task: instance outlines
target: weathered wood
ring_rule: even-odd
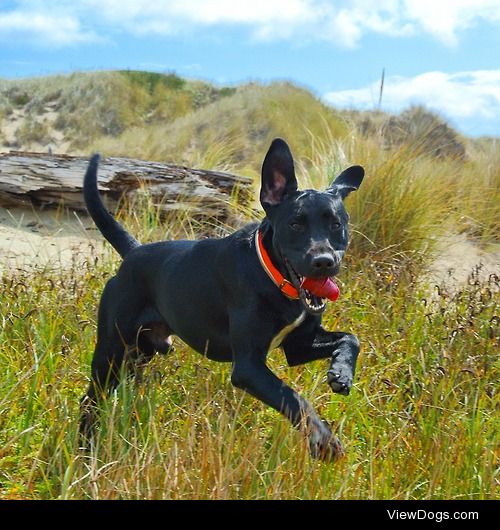
[[[237,192],[239,202],[248,203],[253,195],[252,181],[248,178],[227,173],[195,169],[170,164],[117,157],[107,157],[101,160],[98,175],[98,187],[108,208],[113,211],[122,197],[133,200],[135,196],[146,192],[150,195],[152,203],[165,213],[172,210],[189,210],[192,215],[198,217],[215,217],[224,219],[228,217],[231,196]],[[62,206],[79,211],[86,211],[82,192],[83,178],[88,162],[88,158],[65,155],[53,155],[15,151],[0,155],[0,204],[6,206],[31,205],[54,208]]]

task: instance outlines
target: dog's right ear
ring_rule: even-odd
[[[266,213],[269,207],[279,205],[287,195],[297,190],[297,181],[295,175],[293,159],[290,149],[286,142],[280,138],[276,138],[272,143],[265,157],[262,168],[262,180],[260,194],[260,201]]]

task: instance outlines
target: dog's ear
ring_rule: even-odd
[[[331,184],[327,191],[332,193],[339,194],[343,199],[353,191],[357,190],[361,184],[364,177],[364,168],[358,165],[356,165],[348,168],[341,173]]]
[[[280,204],[287,195],[297,190],[297,181],[295,175],[293,159],[290,149],[286,142],[280,138],[276,138],[272,143],[265,157],[262,168],[262,180],[260,194],[260,201],[263,207],[266,212],[268,207]]]

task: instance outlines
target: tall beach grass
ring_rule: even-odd
[[[175,77],[164,79],[127,73],[118,78],[137,87],[126,97],[143,94],[134,109],[142,111],[120,131],[85,138],[87,150],[188,163],[214,169],[227,169],[255,177],[257,193],[259,167],[271,137],[282,136],[291,142],[301,187],[325,188],[347,164],[362,164],[367,175],[359,191],[348,197],[352,240],[339,281],[342,297],[325,312],[325,327],[357,333],[362,346],[354,387],[348,398],[332,394],[326,382],[326,360],[291,369],[278,349],[269,354],[269,367],[310,400],[346,444],[346,457],[333,465],[310,460],[305,440],[277,413],[231,386],[229,365],[210,362],[175,338],[175,353],[154,358],[137,380],[125,379],[104,406],[98,440],[92,453],[79,451],[77,433],[79,400],[86,389],[96,330],[96,310],[104,284],[120,264],[111,250],[82,255],[67,267],[4,270],[0,279],[0,498],[71,499],[383,499],[498,499],[498,345],[499,280],[495,273],[486,278],[473,269],[467,281],[451,290],[429,282],[426,271],[439,240],[444,234],[462,232],[487,251],[499,244],[499,152],[495,142],[465,142],[467,156],[436,156],[428,142],[418,142],[410,135],[388,145],[382,134],[363,135],[353,117],[330,110],[302,90],[283,83],[265,87],[253,85],[215,96],[206,88],[194,90],[193,110],[183,114],[184,89]],[[194,219],[189,212],[176,212],[164,219],[145,194],[142,202],[124,206],[118,217],[140,241],[228,234],[236,223]],[[170,109],[160,91],[178,91],[178,117],[168,123],[133,121],[154,109],[140,105],[157,97]],[[245,220],[258,219],[262,213],[234,203],[235,213]],[[10,104],[30,104],[22,92]]]
[[[452,201],[441,201],[450,192],[443,168],[440,178],[426,178],[425,160],[413,160],[408,152],[380,153],[366,145],[360,147],[354,142],[310,150],[314,155],[303,161],[302,184],[320,186],[347,161],[366,163],[369,175],[360,190],[348,200],[355,232],[347,264],[339,279],[343,296],[329,307],[324,320],[327,328],[348,330],[357,334],[363,344],[355,385],[349,397],[333,395],[325,381],[327,363],[322,361],[290,369],[279,349],[270,353],[269,367],[305,396],[332,425],[346,446],[346,457],[334,465],[310,460],[304,439],[280,415],[230,385],[230,366],[208,361],[175,339],[176,353],[154,358],[138,380],[124,380],[105,405],[95,450],[90,453],[79,451],[77,433],[78,404],[87,384],[96,326],[96,310],[102,287],[119,263],[114,254],[97,254],[65,270],[9,271],[2,276],[0,383],[0,494],[3,498],[178,499],[286,499],[421,498],[480,499],[496,497],[496,382],[498,378],[498,278],[493,276],[483,284],[473,270],[468,282],[454,293],[422,283],[422,266],[429,257],[430,232],[421,226],[436,229],[456,214]],[[202,231],[214,229],[177,212],[167,219],[161,218],[147,202],[122,211],[119,218],[141,241],[194,236]],[[221,234],[231,228],[218,227]]]

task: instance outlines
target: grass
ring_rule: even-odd
[[[263,155],[274,137],[285,137],[298,157],[297,162],[306,185],[324,185],[347,163],[362,163],[373,178],[365,182],[364,190],[372,199],[355,198],[353,220],[357,230],[357,219],[367,219],[363,252],[384,248],[413,249],[419,240],[422,246],[432,243],[425,233],[444,227],[466,232],[485,246],[498,239],[500,212],[500,171],[498,141],[486,138],[473,140],[462,137],[438,116],[420,107],[409,109],[396,117],[380,112],[341,112],[326,105],[307,90],[285,82],[267,84],[250,83],[234,87],[217,87],[200,81],[183,79],[174,73],[163,74],[135,71],[85,73],[21,80],[0,80],[0,127],[5,127],[16,110],[19,121],[13,145],[18,149],[51,145],[55,153],[61,148],[86,155],[95,150],[107,155],[120,155],[178,163],[194,167],[232,171],[257,178]]]
[[[9,118],[15,110],[25,110],[27,124],[22,123],[17,142],[21,147],[27,148],[33,140],[33,133],[25,134],[33,121],[42,119],[51,113],[55,113],[54,129],[64,135],[64,140],[70,143],[72,152],[79,150],[86,151],[90,143],[101,137],[115,137],[130,127],[169,122],[209,103],[232,94],[232,87],[216,87],[200,81],[188,81],[173,74],[159,74],[135,71],[104,71],[18,80],[0,80],[0,117]],[[42,145],[50,143],[49,137]]]
[[[98,442],[93,454],[79,452],[76,429],[79,401],[86,388],[96,331],[96,311],[102,287],[120,262],[111,251],[97,252],[65,268],[5,271],[1,277],[0,338],[0,498],[144,499],[269,499],[481,499],[498,498],[498,321],[500,288],[496,275],[486,279],[475,269],[466,283],[451,290],[426,283],[426,271],[436,243],[444,233],[463,232],[486,250],[498,244],[500,229],[500,157],[496,141],[462,139],[417,108],[419,122],[395,140],[395,134],[409,114],[387,126],[383,120],[367,135],[358,116],[329,109],[306,91],[285,83],[264,86],[251,84],[228,90],[185,81],[171,73],[165,76],[130,71],[61,80],[60,94],[52,93],[54,84],[10,84],[0,94],[2,113],[23,107],[36,119],[38,106],[61,104],[65,130],[78,144],[107,153],[183,162],[194,166],[230,170],[256,177],[270,138],[283,135],[292,145],[301,187],[325,188],[348,164],[362,164],[368,174],[359,191],[348,198],[352,239],[340,280],[341,298],[327,309],[325,327],[355,332],[363,344],[354,389],[347,398],[332,394],[325,382],[327,361],[290,369],[279,349],[269,355],[270,367],[312,402],[321,415],[330,421],[346,446],[346,457],[333,465],[310,460],[304,438],[277,413],[230,386],[230,366],[212,363],[176,340],[176,353],[157,357],[145,369],[141,381],[125,380],[105,405]],[[145,194],[141,202],[124,207],[118,217],[140,241],[229,233],[232,227],[192,218],[188,212],[177,212],[164,220]],[[85,128],[101,117],[100,130],[75,132],[81,101],[88,102],[88,114],[80,117]],[[255,212],[235,204],[236,211],[246,219],[255,219]],[[452,144],[457,156],[443,151],[443,143]],[[433,133],[425,138],[429,122]]]
[[[89,455],[78,451],[76,427],[79,400],[85,389],[95,334],[96,305],[104,282],[115,266],[111,260],[89,260],[84,268],[39,273],[36,277],[22,272],[2,278],[3,292],[0,367],[3,374],[0,395],[0,490],[3,498],[185,499],[190,498],[292,498],[315,499],[348,498],[491,498],[495,496],[496,402],[495,385],[498,378],[498,363],[495,359],[498,301],[492,293],[499,285],[476,285],[474,278],[452,297],[443,291],[433,299],[418,284],[410,263],[388,266],[361,263],[342,276],[343,300],[331,306],[326,317],[327,327],[356,331],[363,344],[355,388],[348,398],[332,395],[325,382],[326,362],[317,362],[294,370],[286,367],[283,355],[276,351],[270,356],[270,366],[313,402],[322,415],[335,425],[347,448],[347,457],[335,465],[310,460],[304,440],[278,414],[231,387],[229,366],[211,363],[177,341],[177,352],[168,357],[157,357],[146,369],[141,382],[124,381],[105,407],[96,451]]]
[[[140,381],[124,380],[104,408],[96,450],[89,455],[78,450],[77,425],[79,398],[85,392],[96,329],[96,308],[104,283],[119,263],[115,255],[95,253],[81,265],[36,271],[10,271],[3,274],[0,331],[0,449],[0,494],[2,498],[69,499],[356,499],[483,499],[496,497],[497,406],[496,383],[498,379],[498,277],[481,284],[477,270],[455,294],[426,285],[419,273],[423,269],[430,249],[414,236],[396,250],[378,246],[392,241],[387,233],[390,222],[397,222],[399,233],[411,233],[423,220],[401,212],[419,186],[397,180],[396,192],[384,195],[384,211],[372,205],[403,170],[411,170],[411,161],[403,157],[398,161],[387,158],[385,168],[397,167],[391,180],[380,169],[349,202],[357,228],[346,268],[340,278],[342,297],[329,307],[325,319],[327,328],[349,330],[359,335],[363,348],[353,391],[349,397],[333,395],[325,382],[327,361],[290,369],[278,349],[269,356],[270,368],[310,400],[321,415],[331,422],[347,448],[346,458],[333,465],[310,460],[304,439],[277,413],[230,386],[230,366],[212,363],[176,340],[176,353],[157,357],[145,369]],[[122,211],[122,221],[142,240],[192,236],[207,228],[182,213],[163,221],[147,202]],[[317,145],[314,159],[317,171],[328,157]],[[378,248],[364,247],[367,232]],[[320,178],[313,170],[302,183]],[[425,190],[426,209],[433,205]],[[435,209],[442,215],[451,211]],[[342,151],[350,156],[347,144]]]
[[[310,136],[324,137],[327,132],[340,138],[346,136],[349,130],[345,121],[337,112],[322,103],[306,90],[287,83],[274,83],[262,85],[252,83],[240,86],[230,97],[221,98],[173,121],[156,124],[150,127],[136,126],[115,137],[100,137],[93,143],[92,148],[107,154],[127,154],[131,156],[142,156],[154,160],[173,160],[197,167],[235,169],[253,174],[262,162],[262,154],[275,136],[283,136],[295,150],[301,149],[305,156],[309,156]]]

